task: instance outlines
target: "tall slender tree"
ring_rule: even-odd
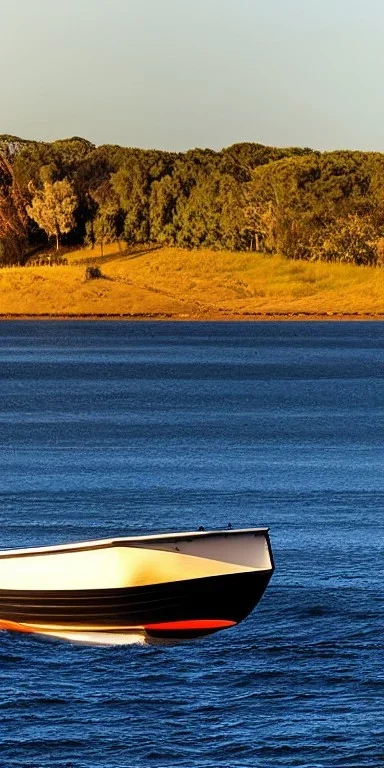
[[[4,153],[0,152],[0,240],[3,244],[3,249],[6,254],[4,258],[9,262],[18,262],[22,261],[27,242],[28,228],[28,220],[24,197],[17,182],[14,174],[13,167],[6,157]]]

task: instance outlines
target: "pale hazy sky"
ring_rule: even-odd
[[[311,146],[319,149],[352,148],[384,151],[384,0],[64,0],[0,0],[0,132],[43,140],[80,135],[95,142],[178,150],[199,146],[217,148],[241,141],[258,141],[266,144]]]

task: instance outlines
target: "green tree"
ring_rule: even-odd
[[[119,200],[119,205],[125,214],[124,233],[124,238],[128,244],[143,243],[147,242],[149,238],[149,207],[148,178],[144,166],[135,158],[133,158],[128,167],[124,167],[111,177],[111,185]]]
[[[68,233],[74,228],[75,224],[74,212],[77,204],[77,200],[72,186],[69,181],[64,179],[53,183],[49,182],[45,182],[42,189],[35,191],[31,205],[26,207],[28,214],[49,237],[55,237],[56,241],[56,249],[59,250],[60,235]]]
[[[171,175],[166,175],[160,181],[156,180],[152,183],[149,204],[150,241],[171,245],[174,244],[176,232],[174,221],[175,208],[177,199],[176,189],[174,180]]]
[[[356,215],[350,215],[343,219],[337,221],[322,233],[322,238],[317,232],[317,237],[311,249],[312,259],[321,259],[329,261],[335,261],[360,265],[373,265],[377,262],[380,249],[377,231],[370,217],[360,217]]]
[[[124,215],[119,206],[119,199],[109,180],[105,180],[95,188],[90,191],[90,195],[97,208],[97,212],[93,219],[89,222],[87,227],[88,239],[92,245],[98,242],[101,246],[101,255],[103,255],[103,249],[104,243],[118,242],[120,249],[120,239],[122,236],[124,228]]]

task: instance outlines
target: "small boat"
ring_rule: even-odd
[[[200,637],[236,625],[250,613],[264,593],[274,569],[270,540],[267,528],[250,528],[176,533],[101,540],[46,547],[0,551],[0,629],[31,633],[81,642],[106,643],[173,641]]]

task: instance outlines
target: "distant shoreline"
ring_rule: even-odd
[[[96,313],[40,314],[10,313],[0,314],[0,321],[50,321],[80,320],[91,321],[129,321],[184,322],[266,322],[270,321],[283,322],[300,322],[359,321],[384,321],[384,313],[343,313],[331,312],[323,313],[297,312],[287,313],[266,312],[262,313],[249,313],[245,314],[227,313],[217,313],[196,315],[151,313],[101,314]]]

